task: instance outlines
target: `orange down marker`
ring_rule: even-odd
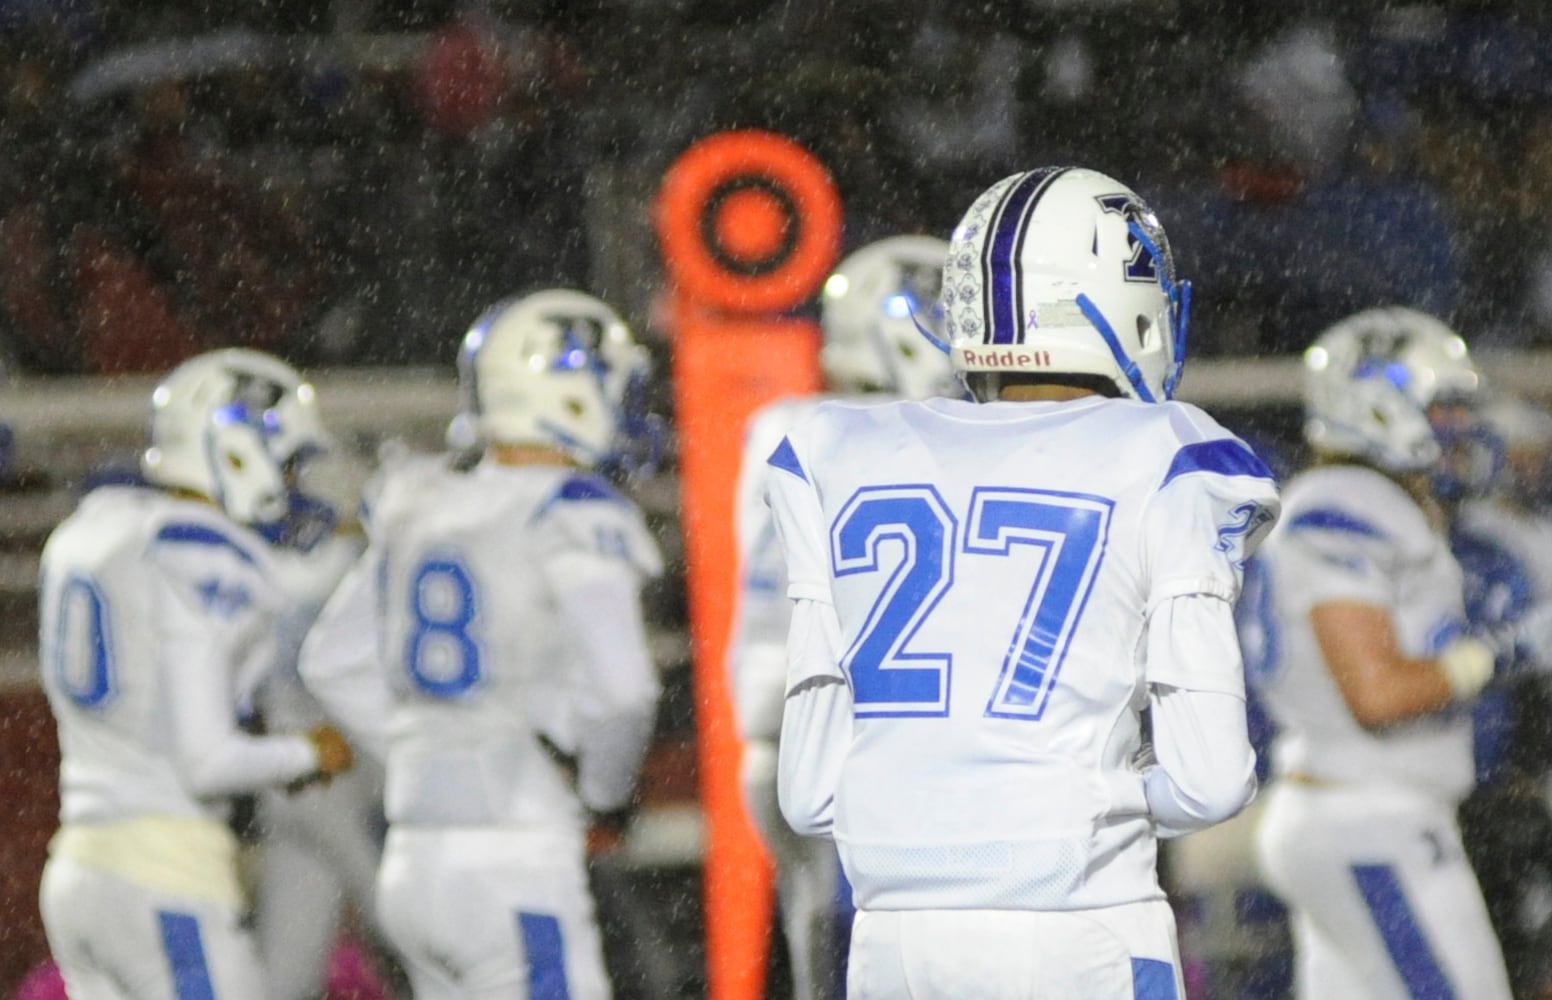
[[[703,813],[707,834],[703,865],[709,1000],[759,1000],[763,998],[773,896],[771,863],[744,806],[739,779],[740,752],[726,663],[738,578],[734,521],[734,497],[746,421],[755,409],[781,396],[810,394],[820,388],[818,323],[786,314],[814,297],[838,258],[841,236],[841,201],[828,172],[804,147],[770,132],[750,130],[716,134],[693,145],[668,170],[654,206],[654,219],[670,282],[674,385]]]

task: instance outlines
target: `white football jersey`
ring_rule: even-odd
[[[864,407],[828,402],[792,431],[771,456],[770,499],[787,556],[792,598],[834,604],[855,721],[834,797],[834,836],[860,908],[1080,909],[1162,897],[1155,870],[1156,842],[1136,756],[1142,744],[1140,717],[1151,683],[1242,694],[1239,664],[1208,655],[1157,677],[1143,660],[1145,615],[1161,602],[1187,595],[1237,596],[1242,560],[1277,514],[1273,477],[1247,446],[1194,406],[1090,397],[1062,403],[974,403],[942,399]],[[808,682],[790,678],[789,699]]]
[[[150,815],[224,819],[225,796],[287,782],[311,772],[317,761],[309,742],[297,736],[252,737],[238,730],[238,719],[274,659],[272,624],[282,604],[267,543],[211,505],[140,487],[106,487],[89,494],[49,538],[42,555],[40,657],[43,684],[57,721],[61,750],[61,816],[65,823],[99,823]]]
[[[1403,656],[1433,659],[1465,626],[1461,570],[1443,535],[1431,526],[1424,512],[1398,484],[1377,471],[1353,464],[1315,467],[1292,479],[1284,493],[1284,516],[1253,563],[1242,606],[1247,669],[1278,729],[1271,751],[1274,771],[1343,784],[1407,787],[1452,802],[1466,795],[1473,783],[1472,723],[1469,711],[1456,707],[1375,730],[1356,722],[1321,655],[1308,616],[1313,606],[1334,601],[1360,602],[1389,611]]]
[[[661,572],[661,555],[637,508],[598,476],[554,466],[505,467],[485,461],[467,472],[449,468],[445,463],[407,462],[398,475],[385,477],[367,529],[371,540],[362,570],[372,574],[377,657],[391,690],[391,718],[387,727],[386,813],[392,824],[532,826],[581,830],[581,802],[594,808],[618,808],[633,788],[659,690],[655,667],[648,656],[637,596],[643,579]],[[626,716],[648,731],[619,734],[622,760],[588,761],[587,744]],[[304,647],[304,677],[313,670]],[[592,772],[602,784],[589,789]]]

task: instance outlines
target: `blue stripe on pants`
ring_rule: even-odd
[[[1389,865],[1354,865],[1353,872],[1356,882],[1374,918],[1392,960],[1414,1000],[1454,1000],[1455,993],[1417,923],[1394,871]]]
[[[180,1000],[214,1000],[214,992],[205,958],[198,920],[194,915],[160,910],[158,914],[164,951],[169,961],[176,995]]]
[[[1170,962],[1154,959],[1131,958],[1134,1000],[1178,1000],[1173,966]]]
[[[548,915],[520,912],[517,915],[529,971],[529,1000],[569,1000],[569,990],[566,974],[561,931],[557,918]]]

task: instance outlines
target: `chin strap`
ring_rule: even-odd
[[[910,315],[913,324],[918,332],[936,349],[947,356],[950,351],[949,343],[941,339],[924,325],[920,321],[914,308]],[[941,305],[934,308],[942,309]]]
[[[1158,401],[1147,385],[1140,368],[1125,352],[1115,332],[1093,301],[1085,294],[1079,293],[1076,300],[1080,309],[1105,342],[1118,368],[1127,379],[1138,399],[1144,402],[1153,403]]]

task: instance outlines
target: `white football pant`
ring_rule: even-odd
[[[1453,807],[1398,789],[1317,785],[1281,780],[1269,789],[1257,839],[1258,861],[1269,885],[1290,908],[1296,959],[1296,996],[1301,1000],[1413,1000],[1418,997],[1450,997],[1459,1000],[1508,1000],[1511,994],[1500,950],[1473,872],[1462,847]]]
[[[242,926],[239,910],[221,902],[193,898],[160,891],[55,855],[48,861],[42,878],[40,904],[50,950],[64,978],[70,1000],[269,1000],[254,942]]]
[[[848,1000],[1126,1000],[1184,1000],[1174,916],[1167,902],[1160,900],[1100,909],[1069,911],[956,910],[858,911],[853,925],[847,982]]]
[[[575,838],[558,834],[521,833],[501,828],[454,829],[408,828],[390,828],[378,881],[379,922],[404,961],[417,1000],[609,1000],[610,990],[582,850]]]

